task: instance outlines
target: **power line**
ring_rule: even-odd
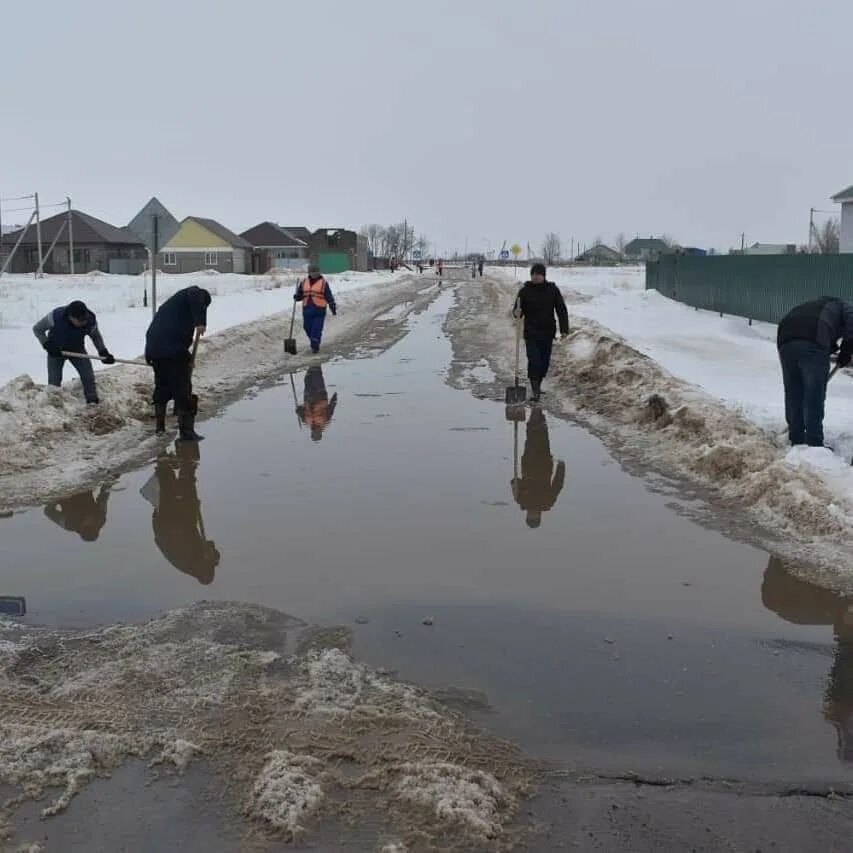
[[[31,194],[18,197],[0,198],[0,202],[15,201],[30,199],[34,198],[34,194]]]

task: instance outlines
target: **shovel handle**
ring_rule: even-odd
[[[191,355],[190,364],[191,372],[194,367],[198,348],[201,335],[200,330],[196,327],[195,333]]]
[[[62,351],[61,356],[68,358],[76,358],[80,359],[103,361],[102,357],[85,353],[81,353]],[[115,363],[149,367],[147,362],[140,360],[132,360],[119,358],[115,358]]]
[[[296,304],[297,306],[296,300],[294,300],[292,309],[290,325],[290,329],[288,337],[289,339],[293,339],[293,332],[295,319],[296,309]]]

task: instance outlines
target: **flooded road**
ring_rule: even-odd
[[[28,619],[41,625],[84,626],[143,619],[201,599],[260,603],[314,623],[352,626],[357,657],[444,692],[450,703],[535,756],[573,769],[659,778],[710,777],[784,784],[787,788],[852,782],[853,758],[853,604],[794,580],[783,565],[758,549],[733,542],[676,512],[671,499],[625,473],[587,431],[536,411],[517,427],[505,420],[503,405],[445,385],[452,349],[441,328],[453,296],[444,293],[413,322],[407,337],[377,356],[325,362],[249,396],[200,428],[207,438],[198,449],[170,446],[150,465],[103,487],[0,520],[3,607],[12,611],[25,598]]]

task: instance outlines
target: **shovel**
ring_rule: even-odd
[[[62,351],[61,356],[68,358],[73,358],[102,361],[103,360],[100,356],[92,355],[85,353],[81,353]],[[124,359],[115,357],[115,363],[150,367],[146,361],[138,360]]]
[[[514,385],[506,388],[506,406],[510,407],[523,406],[526,401],[526,385],[520,385],[519,380],[520,345],[521,337],[521,327],[522,319],[520,315],[516,320],[516,337],[515,370]]]
[[[195,333],[191,355],[190,364],[190,380],[191,380],[196,358],[200,337],[200,333],[198,328]],[[192,416],[196,417],[198,413],[198,405],[199,399],[197,394],[193,393],[190,396],[190,403]]]
[[[299,413],[299,407],[295,385],[294,374],[290,372],[290,378],[292,389],[295,409],[297,420],[300,430],[302,429],[302,419]]]
[[[284,341],[284,352],[291,355],[296,355],[297,351],[295,339],[293,337],[293,332],[296,309],[296,302],[294,300],[292,312],[289,335]]]

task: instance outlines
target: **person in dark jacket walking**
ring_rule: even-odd
[[[92,491],[82,492],[60,500],[52,502],[44,507],[45,516],[59,526],[68,531],[77,533],[85,541],[96,541],[107,520],[107,508],[112,483],[107,483],[99,488],[97,499]]]
[[[166,409],[169,400],[174,400],[178,418],[180,441],[198,441],[202,438],[194,429],[197,406],[192,391],[192,360],[190,350],[195,332],[204,336],[207,323],[207,309],[211,302],[211,294],[206,290],[194,285],[179,291],[161,305],[147,331],[146,338],[145,359],[154,367],[154,401],[157,433],[165,432]]]
[[[526,512],[526,522],[529,527],[536,528],[540,526],[542,513],[553,508],[564,485],[565,477],[565,463],[561,460],[555,464],[551,453],[547,423],[542,408],[537,408],[532,411],[526,427],[525,445],[521,461],[521,477],[513,479],[511,485],[513,496],[520,508]]]
[[[316,442],[322,439],[324,431],[328,425],[334,413],[337,403],[337,392],[329,399],[324,380],[322,369],[320,365],[312,365],[307,369],[304,379],[303,405],[297,406],[296,411],[299,418],[310,430],[312,440]]]
[[[115,360],[106,347],[98,327],[95,314],[81,301],[73,301],[69,305],[56,308],[34,325],[33,332],[47,353],[48,383],[53,386],[61,386],[65,357],[62,352],[86,353],[84,338],[89,336],[104,364],[114,364]],[[69,358],[82,382],[86,403],[95,405],[99,403],[93,367],[89,358]]]
[[[837,362],[840,368],[849,365],[853,356],[853,305],[837,297],[822,297],[796,306],[780,321],[777,332],[777,346],[782,369],[789,440],[792,445],[824,446],[823,420],[831,354],[838,351]],[[840,351],[837,343],[842,340]]]
[[[479,276],[483,278],[484,268],[484,263],[483,259],[480,259],[478,263],[478,268]]]
[[[562,295],[557,285],[546,280],[546,267],[540,263],[531,266],[531,279],[522,286],[516,298],[512,316],[524,318],[523,332],[528,362],[528,375],[532,391],[532,402],[538,402],[541,394],[541,384],[549,369],[554,338],[557,333],[556,317],[559,322],[560,340],[564,339],[569,333],[569,322],[567,309]]]
[[[309,340],[312,352],[317,353],[320,347],[327,308],[336,316],[337,310],[336,303],[329,284],[321,274],[318,266],[310,265],[308,277],[299,284],[294,295],[294,301],[303,301],[303,324],[304,330]]]
[[[154,475],[142,489],[142,495],[153,504],[152,527],[156,545],[167,560],[178,570],[194,577],[204,586],[212,583],[221,556],[214,542],[206,539],[197,486],[196,472],[200,457],[198,444],[180,443],[174,455],[164,454],[157,459]]]

